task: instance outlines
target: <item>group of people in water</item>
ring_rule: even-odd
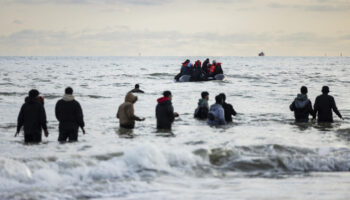
[[[38,90],[32,89],[29,94],[21,108],[18,116],[16,136],[18,135],[22,127],[24,127],[24,141],[27,143],[39,143],[42,139],[42,129],[47,138],[49,134],[47,126],[46,115],[44,107],[44,99],[40,96]],[[316,98],[313,108],[311,101],[307,98],[308,88],[302,85],[300,92],[290,106],[290,110],[294,112],[295,121],[299,123],[308,123],[310,114],[314,119],[318,118],[318,122],[322,122],[333,123],[332,110],[342,119],[344,119],[337,108],[334,98],[328,94],[329,90],[329,86],[323,86],[321,95]],[[79,127],[85,135],[83,112],[79,102],[74,99],[72,87],[66,87],[65,93],[61,99],[57,101],[55,108],[55,113],[56,117],[59,122],[59,131],[58,142],[74,142],[78,140],[78,135]],[[202,120],[206,120],[207,124],[213,126],[226,124],[232,122],[232,116],[236,116],[236,112],[231,104],[226,103],[226,96],[223,92],[215,96],[215,103],[209,107],[209,92],[203,91],[199,100],[198,105],[194,112],[194,117]],[[138,98],[133,93],[145,93],[140,89],[137,83],[134,89],[130,91],[126,94],[124,102],[119,107],[116,116],[119,120],[120,127],[126,129],[133,129],[135,126],[135,121],[144,121],[145,119],[135,115],[134,106]],[[166,130],[170,130],[175,118],[179,116],[172,106],[172,93],[169,91],[164,91],[162,97],[158,98],[155,113],[156,115],[157,129]]]
[[[25,102],[22,106],[19,113],[17,121],[17,130],[15,136],[16,137],[19,133],[23,126],[24,132],[24,141],[27,143],[37,143],[41,142],[42,138],[42,130],[44,130],[44,134],[47,138],[49,134],[47,126],[46,114],[44,106],[44,101],[43,97],[39,96],[39,91],[35,89],[29,91],[28,97],[25,98]],[[67,140],[70,142],[74,142],[78,140],[78,132],[80,127],[84,135],[85,134],[83,112],[81,107],[78,101],[76,101],[73,95],[73,89],[70,87],[66,87],[64,96],[56,104],[55,109],[55,113],[56,117],[59,122],[59,133],[58,142],[66,142]]]
[[[216,60],[214,60],[211,64],[209,58],[207,58],[203,63],[199,60],[195,61],[194,65],[189,59],[188,59],[183,62],[180,71],[180,73],[175,76],[175,80],[179,80],[181,76],[185,75],[190,76],[190,81],[205,81],[209,79],[207,78],[212,78],[219,74],[223,74],[223,72],[222,67],[220,62],[216,62]]]
[[[330,91],[328,86],[322,86],[322,94],[317,97],[315,101],[314,107],[312,109],[312,104],[310,100],[309,100],[307,96],[308,90],[306,86],[301,86],[300,92],[290,106],[290,110],[294,112],[295,120],[297,122],[309,122],[309,115],[313,116],[313,120],[315,120],[317,115],[317,121],[323,123],[333,123],[333,116],[332,111],[334,111],[340,119],[344,120],[336,105],[334,98],[328,94]]]

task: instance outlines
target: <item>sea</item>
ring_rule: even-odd
[[[52,200],[110,200],[114,199],[135,200],[141,199],[162,200],[223,200],[232,199],[257,200],[350,200],[350,57],[207,57],[211,60],[221,61],[226,79],[220,81],[174,83],[174,76],[179,72],[181,64],[186,59],[203,61],[206,57],[139,57],[0,57],[0,199],[29,200],[43,199]],[[330,94],[334,97],[338,107],[345,120],[341,120],[334,114],[335,123],[329,124],[319,124],[315,122],[300,124],[294,122],[294,115],[288,108],[304,84],[309,89],[308,97],[313,104],[323,85],[330,86]],[[45,100],[49,136],[37,145],[24,144],[23,132],[14,138],[18,114],[30,89],[38,89]],[[62,144],[58,142],[58,123],[54,112],[55,104],[64,95],[64,89],[69,86],[73,88],[75,98],[83,106],[86,134],[79,133],[79,142]],[[209,91],[209,104],[214,104],[216,94],[225,93],[227,102],[232,104],[238,114],[233,119],[233,123],[217,127],[209,127],[205,121],[194,119],[193,115],[202,91]],[[135,104],[135,115],[144,117],[145,121],[137,122],[134,130],[120,129],[116,113],[126,94],[138,83],[145,94],[137,94],[138,100]],[[174,109],[181,116],[174,121],[171,132],[160,132],[156,130],[155,107],[164,90],[172,91]]]

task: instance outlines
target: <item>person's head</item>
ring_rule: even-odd
[[[213,60],[212,64],[213,62],[213,65],[216,65],[217,61],[216,63],[216,60]]]
[[[221,95],[220,94],[215,97],[216,104],[222,104],[223,103],[223,99]]]
[[[170,100],[172,100],[172,96],[171,92],[167,90],[168,91],[164,91],[163,93],[163,97],[165,97],[169,99]]]
[[[203,91],[201,94],[201,96],[203,99],[207,99],[208,101],[209,97],[209,93],[207,91]]]
[[[224,103],[226,99],[226,95],[224,93],[220,93],[220,94],[222,98],[222,99]]]
[[[138,100],[137,96],[135,96],[132,92],[128,92],[125,97],[125,102],[129,102],[134,104]]]
[[[35,89],[31,89],[33,90],[30,90],[28,94],[30,98],[34,98],[38,97],[39,93],[39,91]]]
[[[67,87],[65,90],[65,94],[72,95],[73,93],[73,89],[71,87]]]
[[[322,93],[324,94],[328,94],[329,92],[329,87],[327,86],[323,86],[322,89]]]
[[[306,86],[302,86],[300,90],[301,92],[301,94],[305,94],[305,96],[308,92],[308,90]]]
[[[139,89],[139,84],[135,84],[135,89]]]
[[[191,61],[188,59],[186,60],[181,64],[186,65]]]

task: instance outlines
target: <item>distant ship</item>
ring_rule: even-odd
[[[261,52],[257,55],[260,56],[265,56],[264,52]]]

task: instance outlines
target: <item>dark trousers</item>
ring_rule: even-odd
[[[61,142],[66,142],[68,138],[69,143],[70,142],[74,142],[78,141],[78,128],[59,128],[59,134],[58,141]]]
[[[309,119],[307,118],[303,118],[305,119],[299,118],[301,119],[295,119],[295,122],[300,123],[308,123],[309,121]]]
[[[40,143],[42,139],[42,135],[41,132],[33,133],[34,132],[26,133],[25,131],[24,138],[25,143]]]
[[[124,125],[120,124],[121,129],[122,128],[129,129],[133,129],[134,127],[134,125]]]

